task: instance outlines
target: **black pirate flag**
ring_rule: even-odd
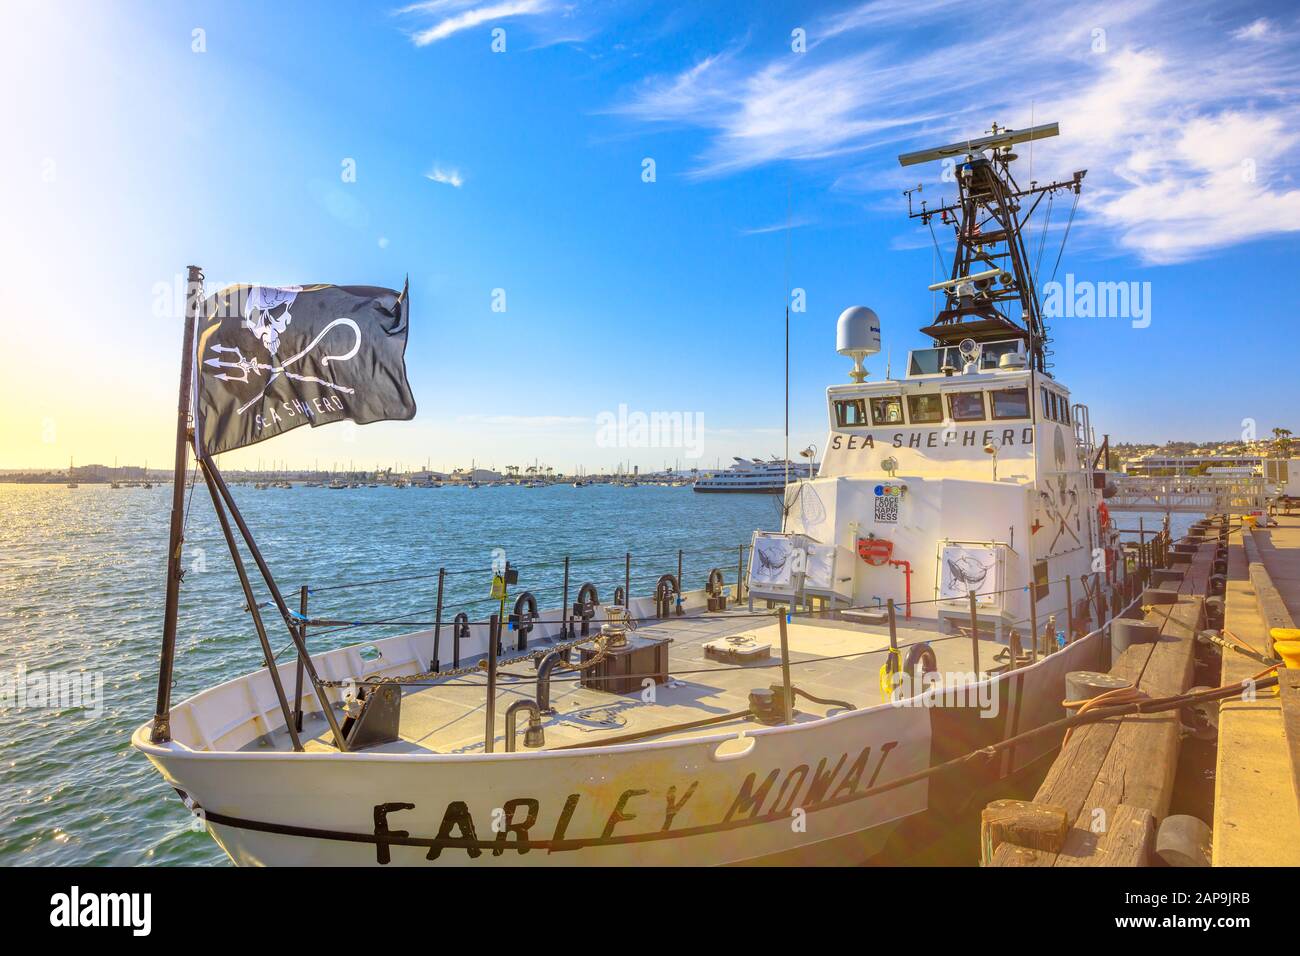
[[[198,434],[205,452],[215,454],[250,445],[305,424],[318,425],[345,420],[362,424],[385,420],[410,420],[416,412],[404,365],[409,309],[408,288],[400,292],[378,287],[322,285],[277,287],[230,286],[205,300],[205,318],[196,343]]]

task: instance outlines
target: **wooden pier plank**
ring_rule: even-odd
[[[1060,752],[1033,801],[1065,807],[1072,823],[1059,853],[1002,842],[991,854],[991,866],[1047,866],[1144,865],[1153,842],[1155,827],[1168,810],[1177,763],[1179,720],[1176,712],[1135,715],[1078,728]],[[1209,575],[1215,544],[1209,539],[1197,550],[1178,589],[1181,596],[1177,603],[1147,607],[1145,619],[1161,628],[1158,642],[1129,646],[1115,662],[1110,673],[1124,677],[1153,698],[1184,692],[1192,681],[1196,632],[1204,623],[1204,601],[1199,595]]]
[[[1115,737],[1101,764],[1075,825],[1071,828],[1056,865],[1104,865],[1106,854],[1101,852],[1101,834],[1110,832],[1121,819],[1120,807],[1148,811],[1154,819],[1162,819],[1167,813],[1177,766],[1180,724],[1177,710],[1160,713],[1131,715],[1120,719]],[[1186,691],[1191,683],[1196,632],[1203,622],[1203,603],[1198,597],[1172,605],[1137,686],[1151,697],[1171,696]]]

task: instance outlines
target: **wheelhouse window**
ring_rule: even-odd
[[[901,396],[887,396],[878,398],[871,398],[870,403],[872,420],[875,425],[885,425],[900,424],[904,422]]]
[[[955,421],[978,421],[985,419],[985,410],[983,392],[958,392],[948,395],[950,417]]]
[[[937,423],[943,420],[942,398],[937,394],[922,394],[907,396],[908,414],[910,423],[915,424]]]
[[[981,368],[985,370],[997,369],[1002,356],[1006,354],[1017,354],[1021,352],[1020,343],[1013,341],[1007,342],[994,342],[983,345],[981,352]]]
[[[940,373],[945,365],[959,370],[961,366],[961,358],[957,349],[950,347],[915,350],[912,351],[909,366],[909,375],[930,375]]]
[[[1061,421],[1060,416],[1058,397],[1055,393],[1049,390],[1048,394],[1049,404],[1049,412],[1048,417],[1052,420],[1057,422]]]
[[[990,391],[991,410],[993,419],[1020,419],[1029,417],[1029,397],[1028,390],[1023,388]]]
[[[864,426],[869,424],[867,418],[866,403],[863,398],[852,399],[834,400],[834,407],[836,422],[836,427],[840,428]]]

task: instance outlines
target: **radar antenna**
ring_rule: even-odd
[[[941,346],[954,345],[966,338],[978,343],[1015,337],[1024,340],[1032,367],[1045,373],[1047,334],[1034,277],[1021,233],[1043,198],[1062,190],[1072,191],[1077,199],[1086,170],[1075,171],[1071,178],[1042,185],[1032,181],[1027,189],[1021,189],[1010,172],[1010,165],[1017,157],[1014,145],[1059,135],[1058,123],[1045,124],[1016,131],[993,124],[987,136],[899,155],[901,167],[939,160],[953,161],[959,196],[953,203],[913,209],[908,190],[909,216],[928,226],[935,217],[954,228],[956,243],[950,278],[929,287],[946,295],[933,324],[920,330]]]

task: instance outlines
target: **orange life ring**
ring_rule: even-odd
[[[1098,504],[1098,515],[1101,529],[1104,530],[1110,525],[1110,517],[1108,508],[1104,501]]]

